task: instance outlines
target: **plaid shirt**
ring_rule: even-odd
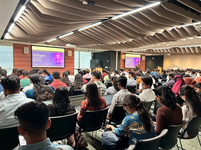
[[[100,95],[104,95],[105,91],[106,91],[106,87],[105,84],[104,84],[100,81],[95,81],[93,82],[97,85],[98,89]],[[86,84],[82,86],[81,90],[84,94],[86,92],[86,88],[87,84]]]

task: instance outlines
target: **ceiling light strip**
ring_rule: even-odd
[[[74,32],[71,32],[67,33],[63,35],[59,36],[59,38],[61,38],[74,34]]]
[[[161,4],[161,2],[157,2],[152,4],[151,4],[137,9],[127,12],[123,14],[119,15],[116,16],[111,18],[112,19],[114,19],[112,20],[116,19],[129,15],[143,10],[156,6]]]
[[[51,39],[45,42],[47,42],[48,43],[53,41],[57,39],[58,38],[55,38]]]
[[[14,20],[14,22],[18,21],[18,20],[24,11],[26,7],[27,6],[23,5],[20,10],[16,16]]]

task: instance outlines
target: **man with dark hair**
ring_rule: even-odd
[[[28,71],[24,71],[22,72],[23,76],[23,78],[24,79],[20,80],[21,88],[23,88],[30,85],[29,72]]]
[[[124,76],[120,76],[117,80],[118,84],[118,88],[120,89],[113,97],[110,108],[109,107],[107,118],[109,119],[111,116],[116,105],[121,105],[123,100],[126,95],[130,94],[130,92],[126,89],[127,83],[127,78]]]
[[[2,75],[2,79],[3,78],[7,76],[7,70],[3,69],[0,69],[0,75]]]
[[[54,71],[52,75],[53,78],[53,82],[50,84],[48,85],[54,88],[56,91],[57,87],[63,86],[67,88],[67,85],[59,80],[60,78],[60,73],[58,71]]]
[[[28,98],[23,94],[25,93],[20,92],[21,87],[20,86],[20,81],[19,77],[11,75],[8,76],[2,79],[1,83],[3,87],[4,91],[4,92],[1,93],[0,98],[0,128],[14,125],[17,125],[18,123],[14,118],[14,111],[20,106],[28,102],[33,101],[33,100]]]
[[[127,81],[127,86],[137,86],[137,83],[134,78],[134,73],[135,72],[131,71],[129,73],[129,79]]]
[[[20,146],[17,150],[26,150],[30,149],[30,150],[34,149],[41,150],[54,150],[58,149],[63,150],[73,150],[70,146],[66,145],[58,145],[51,143],[50,139],[48,137],[47,139],[46,130],[50,128],[51,124],[51,120],[49,118],[49,110],[46,104],[38,102],[31,102],[25,104],[21,106],[15,111],[14,115],[15,117],[19,122],[18,130],[19,134],[23,136],[26,142],[26,145],[24,145]]]
[[[101,78],[101,72],[96,70],[97,71],[95,71],[92,73],[92,77],[89,83],[94,82],[96,84],[99,91],[100,96],[101,95],[105,95],[104,94],[106,90],[106,88],[105,84],[102,83]],[[81,90],[84,94],[86,92],[86,88],[87,84],[86,84],[82,86]]]
[[[146,76],[141,78],[142,82],[142,93],[139,94],[139,97],[141,101],[149,102],[150,101],[154,101],[155,99],[155,94],[151,88],[151,87],[153,83],[153,81],[151,77],[150,76]]]
[[[170,87],[171,89],[173,87],[175,83],[174,78],[174,74],[170,73],[169,76],[169,80],[166,84],[166,86]]]
[[[128,79],[128,73],[124,70],[126,69],[121,68],[120,71],[120,76],[121,74],[122,76],[123,72]]]
[[[114,73],[115,76],[119,77],[120,75],[119,76],[119,71],[117,70],[115,70]]]

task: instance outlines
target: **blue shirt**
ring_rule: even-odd
[[[48,137],[47,139],[43,141],[38,143],[25,145],[21,146],[17,149],[13,149],[16,150],[73,150],[73,148],[67,145],[58,145],[51,143],[50,139]]]
[[[3,90],[3,87],[0,82],[0,94]]]
[[[133,114],[129,115],[126,116],[122,122],[122,123],[119,128],[114,128],[113,131],[116,135],[121,136],[127,135],[128,133],[129,141],[129,145],[136,145],[137,142],[142,139],[146,139],[151,138],[156,136],[155,131],[153,126],[153,130],[151,132],[147,133],[144,128],[143,123],[141,120],[137,111],[136,110]]]

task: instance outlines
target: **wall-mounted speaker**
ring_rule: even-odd
[[[24,51],[23,49],[24,54],[29,54],[29,48],[28,47],[24,47]]]
[[[72,51],[69,50],[68,52],[68,56],[72,56]]]

